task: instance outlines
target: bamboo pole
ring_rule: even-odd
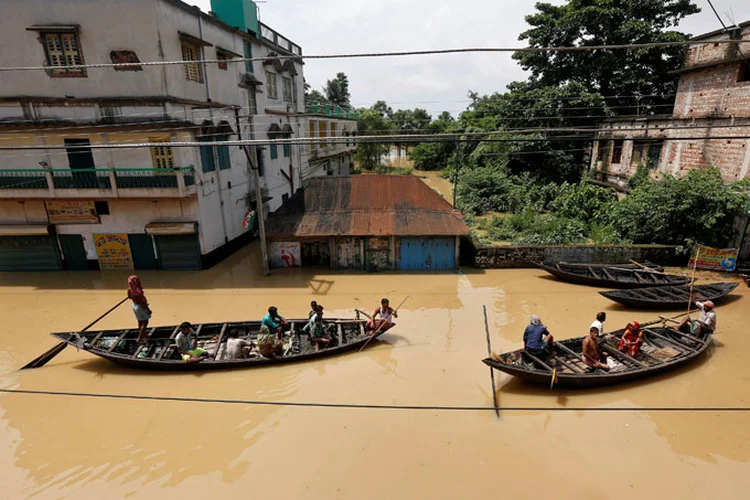
[[[494,369],[490,366],[490,374],[492,390],[493,398],[493,403],[495,410],[496,416],[499,417],[500,416],[499,411],[497,397],[496,387],[494,375]],[[487,348],[488,352],[488,357],[492,357],[491,341],[488,323],[487,313],[486,309],[486,305],[483,305],[484,322],[485,326]]]

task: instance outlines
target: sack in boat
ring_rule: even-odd
[[[660,349],[656,350],[652,353],[653,356],[663,360],[668,360],[680,355],[680,352],[675,349],[671,347],[665,347]]]

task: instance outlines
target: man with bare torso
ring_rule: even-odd
[[[609,367],[606,362],[607,360],[607,355],[602,350],[597,341],[599,330],[597,327],[592,325],[590,328],[590,335],[583,340],[582,348],[583,360],[589,366],[595,369],[601,369],[605,371],[609,371]]]

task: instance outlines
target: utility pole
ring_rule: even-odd
[[[269,267],[269,263],[265,230],[263,203],[260,182],[260,178],[258,166],[256,163],[257,155],[257,150],[255,146],[251,146],[250,151],[247,145],[242,148],[254,173],[255,185],[256,208],[259,230],[259,235],[261,246],[263,272],[266,277],[270,274]]]

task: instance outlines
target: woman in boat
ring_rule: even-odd
[[[261,323],[260,332],[258,339],[258,350],[264,357],[271,358],[278,357],[283,354],[283,330],[286,324],[286,320],[279,314],[276,307],[272,306],[268,308],[268,312],[263,318]]]
[[[389,305],[389,300],[386,298],[382,298],[380,308],[376,309],[367,324],[367,329],[377,331],[383,332],[395,326],[393,319],[398,317],[397,312],[392,309]],[[379,321],[375,318],[379,316]]]
[[[140,278],[135,275],[128,277],[128,297],[132,302],[132,308],[138,324],[139,332],[137,343],[141,344],[146,342],[146,331],[152,312],[145,296]]]
[[[640,328],[640,324],[635,321],[628,324],[620,340],[618,347],[618,351],[628,354],[631,358],[636,358],[643,343],[643,333]]]

